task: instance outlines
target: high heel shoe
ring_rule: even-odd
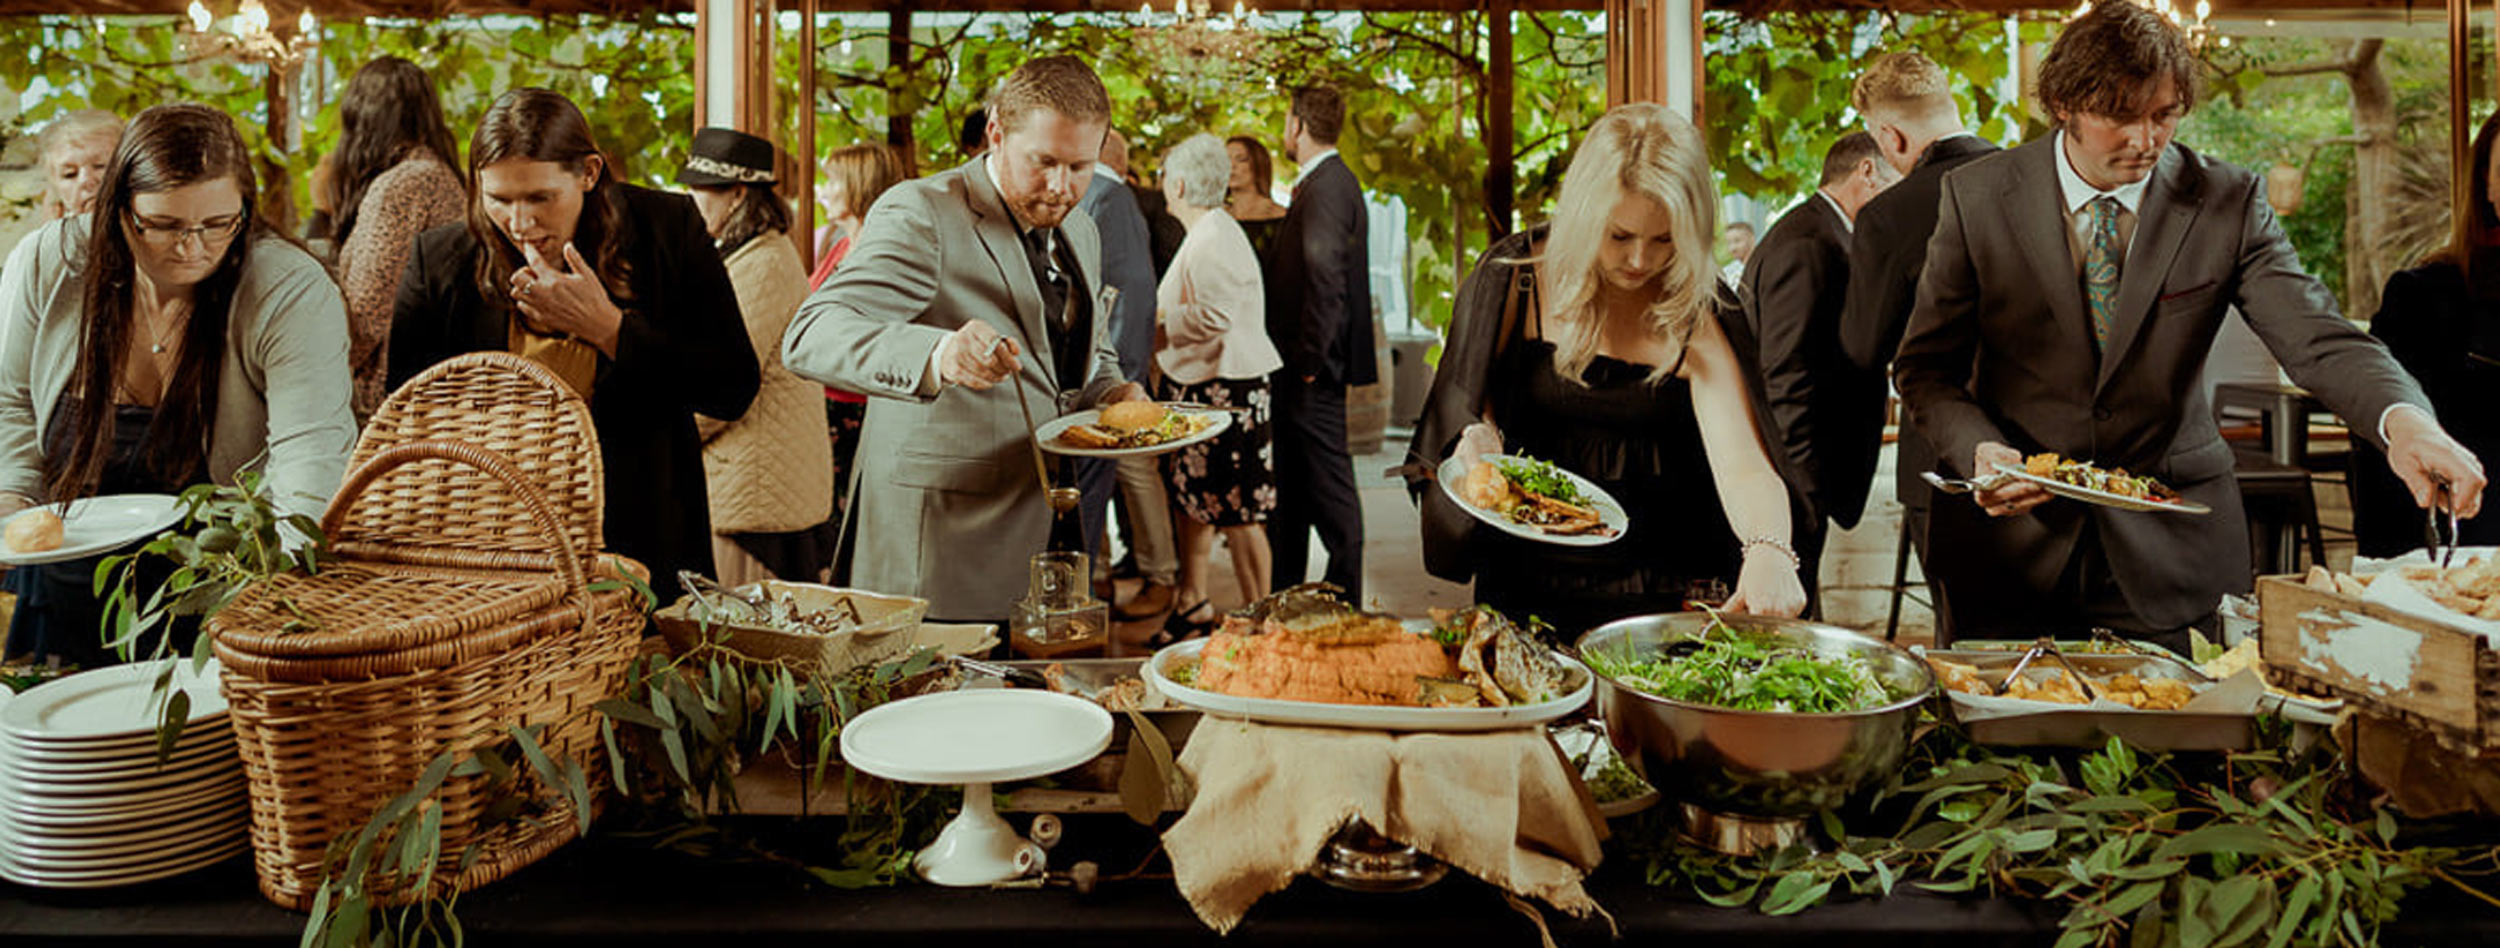
[[[1207,636],[1221,623],[1221,616],[1212,609],[1209,601],[1203,599],[1187,607],[1174,609],[1167,617],[1163,628],[1148,639],[1146,643],[1151,648],[1159,649],[1179,641]],[[1205,609],[1209,617],[1202,620],[1188,618]]]

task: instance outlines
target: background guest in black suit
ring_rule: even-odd
[[[2435,481],[2452,485],[2460,514],[2477,512],[2485,476],[2479,463],[2438,426],[2418,386],[2378,343],[2341,316],[2330,293],[2302,269],[2255,176],[2170,141],[2194,99],[2199,62],[2176,24],[2127,0],[2104,0],[2064,29],[2041,66],[2040,101],[2060,125],[2055,134],[1956,170],[1946,179],[1914,313],[1896,364],[1896,379],[1918,425],[1936,442],[1943,462],[1971,478],[2045,451],[2151,475],[2215,511],[2211,517],[2125,511],[2060,500],[2023,481],[1932,508],[1936,570],[1954,576],[1954,635],[2080,633],[2098,625],[2183,648],[2189,626],[2211,628],[2221,595],[2250,588],[2252,574],[2233,459],[2199,386],[2199,373],[2221,323],[2235,306],[2295,380],[2387,451],[2391,466],[2425,505]]]
[[[695,413],[730,421],[743,416],[759,390],[760,372],[730,279],[695,204],[688,198],[618,183],[578,109],[559,93],[524,88],[501,95],[480,120],[469,150],[473,202],[466,225],[447,225],[422,234],[400,289],[388,345],[389,383],[394,389],[434,363],[470,351],[512,351],[546,365],[588,400],[604,461],[607,510],[603,535],[611,548],[646,565],[664,603],[678,594],[678,569],[712,573],[707,491]]]
[[[2495,137],[2500,137],[2500,112],[2485,121],[2473,143],[2472,210],[2464,246],[2449,246],[2418,267],[2395,274],[2389,280],[2371,330],[2405,368],[2419,380],[2444,425],[2478,458],[2500,457],[2500,163],[2494,160]],[[2423,545],[2422,515],[2411,491],[2380,462],[2378,450],[2358,435],[2354,439],[2355,530],[2362,555],[2396,556]],[[2481,518],[2460,524],[2467,545],[2500,545],[2500,518]]]
[[[1909,320],[1929,240],[1937,225],[1937,206],[1945,172],[2000,149],[1965,130],[1944,69],[1917,52],[1897,52],[1878,58],[1852,87],[1852,101],[1886,161],[1905,174],[1902,180],[1861,207],[1854,224],[1847,303],[1840,325],[1841,348],[1858,370],[1886,378]],[[1905,411],[1898,426],[1895,488],[1910,541],[1925,564],[1930,489],[1919,475],[1936,468],[1935,450],[1912,426]],[[1885,411],[1879,388],[1876,399],[1840,421],[1845,437],[1858,439],[1856,483],[1869,483],[1877,466]],[[1926,577],[1941,622],[1948,613],[1940,604],[1948,591],[1931,571]]]
[[[1152,259],[1149,224],[1140,207],[1140,196],[1125,182],[1127,144],[1115,131],[1106,133],[1091,179],[1077,206],[1094,221],[1101,238],[1101,282],[1120,293],[1106,330],[1125,378],[1146,379],[1155,349],[1157,272]],[[1140,575],[1147,581],[1133,599],[1116,610],[1123,620],[1158,616],[1172,607],[1178,567],[1170,504],[1155,457],[1128,457],[1114,460],[1088,459],[1079,462],[1079,481],[1085,491],[1086,517],[1097,556],[1103,556],[1101,526],[1109,522],[1104,516],[1115,479],[1122,510],[1123,534]],[[1107,586],[1108,570],[1096,574]]]
[[[1750,255],[1742,281],[1745,315],[1756,351],[1766,414],[1772,423],[1763,432],[1796,502],[1792,540],[1803,565],[1800,573],[1811,604],[1818,586],[1817,574],[1827,518],[1844,528],[1853,527],[1862,511],[1871,474],[1860,474],[1857,456],[1873,446],[1846,436],[1836,421],[1883,399],[1879,381],[1851,370],[1840,346],[1839,328],[1850,272],[1849,246],[1852,221],[1860,208],[1898,179],[1900,174],[1880,157],[1872,136],[1859,131],[1842,137],[1825,154],[1818,190],[1776,221]]]
[[[1345,402],[1346,388],[1377,382],[1368,273],[1367,217],[1361,185],[1334,148],[1344,119],[1344,99],[1332,86],[1311,86],[1295,91],[1286,126],[1286,148],[1302,170],[1268,266],[1267,321],[1269,334],[1286,361],[1275,375],[1275,460],[1279,503],[1271,521],[1275,585],[1281,589],[1307,580],[1309,534],[1316,529],[1329,557],[1323,578],[1359,599],[1362,582],[1363,523],[1347,445]]]

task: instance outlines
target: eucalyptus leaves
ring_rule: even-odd
[[[2268,750],[2231,755],[2215,764],[2140,753],[2118,742],[2069,760],[1992,754],[1946,729],[1931,731],[1920,745],[1929,757],[1886,792],[1882,813],[1905,812],[1896,834],[1853,835],[1827,812],[1820,830],[1837,845],[1822,853],[1797,846],[1758,858],[1728,858],[1667,844],[1646,853],[1651,883],[1688,887],[1711,903],[1787,915],[1824,902],[1836,891],[1881,896],[1907,884],[1938,892],[1990,892],[2064,904],[2058,948],[2096,946],[2372,945],[2407,893],[2438,879],[2456,883],[2452,868],[2494,862],[2494,854],[2403,844],[2395,818],[2353,796],[2332,747],[2293,748],[2278,728]]]

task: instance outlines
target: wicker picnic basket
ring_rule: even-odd
[[[321,523],[338,559],[314,575],[285,575],[254,586],[208,622],[249,783],[256,868],[263,892],[278,904],[306,910],[318,889],[335,839],[358,832],[380,805],[407,789],[439,754],[507,743],[513,727],[538,728],[536,740],[555,761],[579,761],[594,789],[604,781],[605,762],[591,705],[619,690],[644,626],[636,592],[590,587],[638,566],[600,553],[603,470],[588,409],[562,382],[537,364],[502,353],[478,353],[439,364],[397,390],[380,408],[351,457],[351,472]],[[433,799],[442,810],[442,877],[461,890],[495,881],[578,835],[570,805],[487,824],[489,777],[481,773],[449,777]],[[417,892],[382,893],[375,902],[407,901]],[[459,869],[472,842],[476,859]]]

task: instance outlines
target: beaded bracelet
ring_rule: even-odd
[[[1767,546],[1783,554],[1788,560],[1792,570],[1801,568],[1802,562],[1799,555],[1788,541],[1769,536],[1760,536],[1744,539],[1740,545],[1740,552],[1748,555],[1755,546]]]

